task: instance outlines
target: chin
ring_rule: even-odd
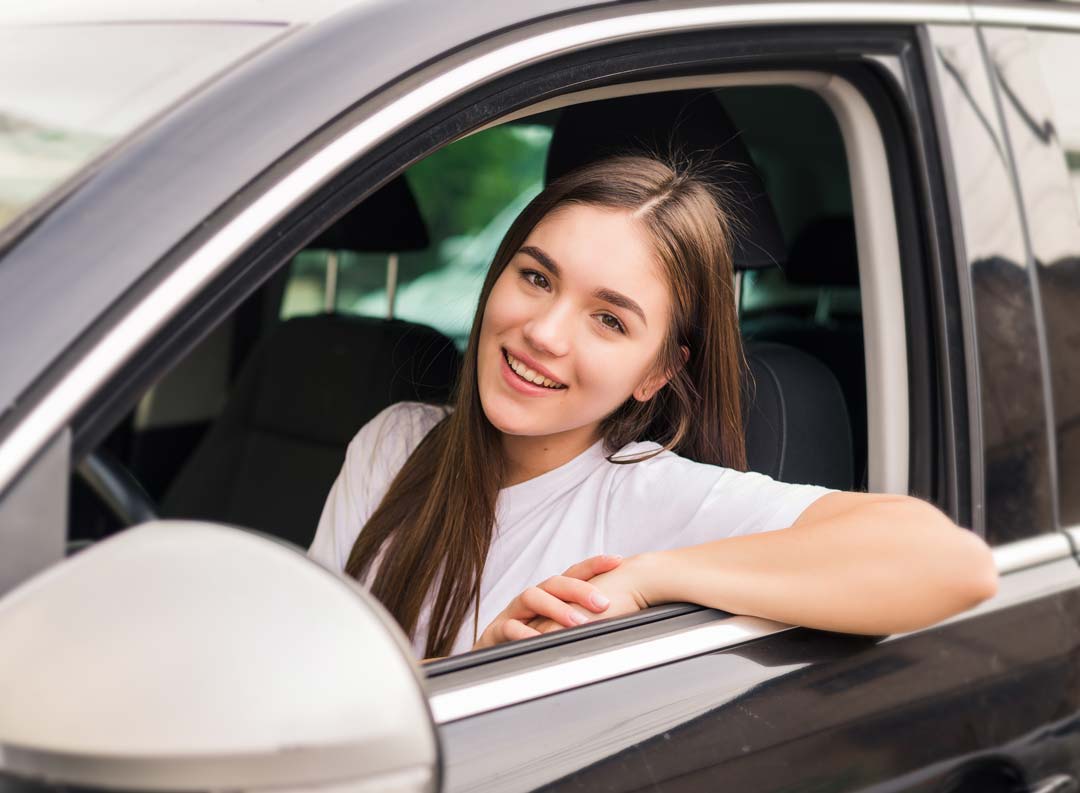
[[[552,429],[539,425],[535,413],[530,413],[515,405],[507,404],[502,400],[497,398],[493,401],[485,399],[481,392],[481,402],[486,418],[499,432],[510,435],[533,436],[551,434]]]

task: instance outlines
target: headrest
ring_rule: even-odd
[[[787,258],[782,233],[772,205],[759,175],[737,129],[715,95],[710,90],[650,94],[597,101],[565,108],[557,121],[547,156],[546,179],[547,183],[582,165],[616,154],[640,153],[688,157],[706,167],[711,181],[731,197],[726,210],[736,218],[734,264],[736,270],[768,268],[783,262]]]
[[[786,278],[790,283],[823,286],[859,286],[858,263],[854,222],[851,216],[823,217],[809,223],[796,238],[784,269]]]
[[[397,176],[337,221],[307,246],[308,248],[352,251],[359,253],[398,252],[422,250],[429,246],[427,230],[411,190],[403,176]]]
[[[835,376],[821,361],[795,348],[768,342],[750,342],[745,346],[749,369],[746,387],[746,448],[749,469],[782,481],[801,484],[814,484],[850,491],[853,486],[853,456],[850,423],[843,393]]]
[[[461,359],[451,340],[432,328],[400,320],[330,314],[293,318],[279,324],[262,340],[242,369],[235,402],[240,403],[239,415],[252,426],[267,431],[344,448],[358,429],[384,408],[399,401],[447,402]]]

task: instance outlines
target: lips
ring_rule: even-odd
[[[505,362],[510,370],[525,383],[549,390],[564,390],[568,387],[556,378],[548,371],[530,359],[503,348],[501,350]]]

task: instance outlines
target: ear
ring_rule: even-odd
[[[669,370],[661,375],[653,375],[646,379],[633,393],[634,398],[641,402],[647,401],[655,396],[670,380],[678,371],[678,369]],[[680,350],[682,354],[682,365],[684,366],[688,362],[690,351],[686,345],[680,345]]]

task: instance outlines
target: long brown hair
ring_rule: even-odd
[[[426,435],[401,469],[355,541],[346,566],[346,573],[361,580],[383,549],[371,590],[412,637],[425,600],[434,593],[424,656],[448,655],[471,607],[478,614],[480,583],[494,530],[495,504],[506,471],[499,434],[483,413],[477,382],[477,349],[484,310],[496,280],[539,221],[555,209],[573,204],[628,210],[648,232],[667,278],[673,305],[669,330],[654,371],[672,374],[668,382],[652,399],[642,402],[631,397],[599,425],[609,454],[634,440],[652,440],[693,460],[746,470],[740,399],[743,359],[734,298],[729,221],[703,174],[693,165],[640,156],[622,156],[591,163],[554,181],[522,211],[504,237],[485,279],[453,401],[454,409]],[[682,346],[690,350],[685,364]]]

